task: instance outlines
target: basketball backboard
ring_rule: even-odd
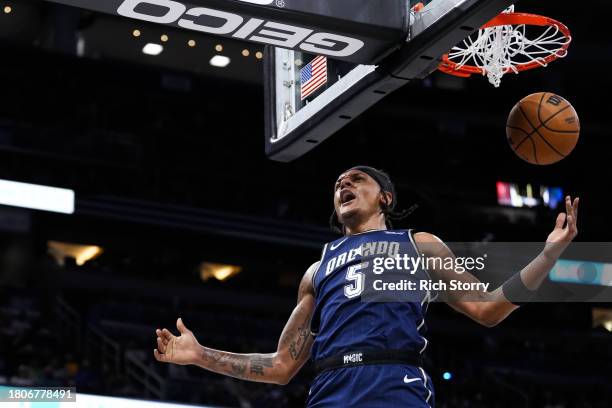
[[[268,47],[266,54],[265,78],[266,112],[266,154],[273,160],[288,162],[296,159],[317,146],[370,107],[395,90],[412,80],[424,78],[437,68],[443,54],[513,3],[511,0],[431,0],[417,6],[416,1],[406,1],[388,5],[396,8],[389,15],[400,16],[405,23],[401,39],[395,44],[387,44],[387,52],[365,64],[357,64],[336,60],[328,56],[306,53],[302,50]],[[367,24],[362,15],[359,24]],[[389,9],[378,13],[389,14]]]
[[[413,0],[104,0],[47,0],[89,10],[191,31],[193,35],[211,35],[267,45],[265,69],[266,153],[272,160],[292,161],[318,145],[382,98],[412,80],[424,78],[439,66],[441,56],[484,24],[512,4],[516,0],[424,0],[423,4]]]

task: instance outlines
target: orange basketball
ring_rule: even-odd
[[[553,93],[542,92],[533,94],[524,98],[514,106],[508,118],[506,129],[507,138],[511,147],[519,157],[530,163],[538,165],[547,165],[555,163],[567,157],[573,150],[578,142],[580,130],[580,124],[578,116],[574,108],[567,100]]]

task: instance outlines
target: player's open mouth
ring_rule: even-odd
[[[348,190],[343,190],[341,193],[340,201],[342,206],[348,205],[349,204],[354,200],[356,199],[356,195],[350,191]]]

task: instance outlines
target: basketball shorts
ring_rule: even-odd
[[[381,364],[379,365],[365,365],[348,367],[325,371],[316,377],[311,386],[306,404],[306,408],[342,408],[346,407],[359,408],[389,408],[394,407],[417,408],[434,408],[434,392],[431,379],[422,368],[408,365],[392,364]]]

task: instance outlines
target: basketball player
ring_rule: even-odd
[[[317,374],[311,386],[307,407],[434,407],[434,397],[431,379],[422,368],[421,355],[428,344],[423,334],[426,308],[433,295],[431,291],[422,291],[417,299],[405,302],[363,301],[367,284],[367,265],[375,255],[416,257],[423,252],[426,257],[453,257],[451,251],[433,234],[389,229],[397,200],[393,184],[385,173],[371,167],[359,166],[345,172],[336,180],[332,224],[344,234],[341,238],[324,246],[321,259],[307,270],[300,284],[296,305],[280,337],[276,351],[269,354],[237,354],[203,347],[181,319],[177,319],[178,337],[166,329],[157,330],[157,348],[153,353],[157,361],[184,365],[192,364],[217,373],[246,380],[286,385],[309,358],[313,358]],[[500,287],[492,291],[448,291],[446,301],[451,307],[487,327],[497,325],[519,306],[511,301],[528,299],[544,280],[560,255],[577,234],[577,216],[579,200],[566,197],[566,213],[560,214],[543,250],[532,262]],[[430,270],[420,269],[413,274],[413,279],[456,280],[478,284],[478,279],[469,273],[461,273],[441,267]]]

